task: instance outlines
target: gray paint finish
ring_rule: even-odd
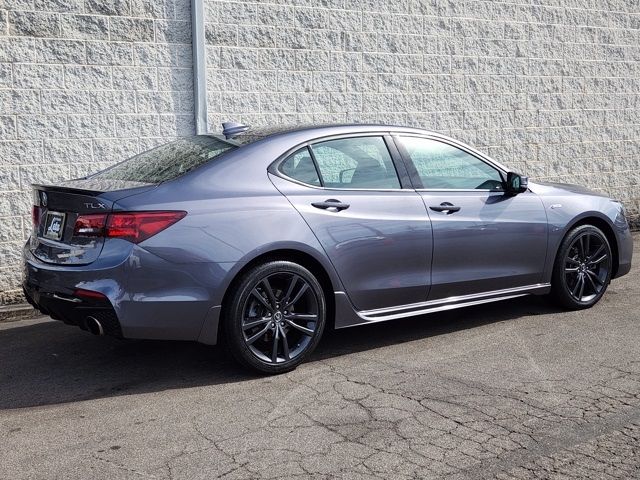
[[[348,191],[310,188],[273,176],[274,184],[288,199],[304,219],[316,236],[341,279],[355,307],[359,310],[368,310],[398,304],[408,304],[426,300],[429,292],[432,245],[431,225],[420,196],[414,190],[400,191]],[[338,212],[314,208],[312,203],[335,198],[349,205],[348,209]]]
[[[318,2],[288,0],[275,2],[203,0],[203,15],[197,19],[204,24],[207,95],[210,131],[218,131],[221,121],[236,120],[256,126],[318,122],[373,122],[411,124],[460,138],[519,171],[539,179],[582,184],[624,201],[633,222],[638,222],[640,171],[638,116],[640,99],[637,2],[506,2],[344,1]],[[195,133],[193,61],[191,0],[129,1],[40,0],[0,2],[0,167],[4,175],[0,181],[0,305],[22,301],[19,270],[21,245],[30,233],[30,183],[59,181],[96,171],[172,137]]]
[[[545,263],[547,252],[547,218],[543,204],[536,194],[527,192],[511,197],[498,192],[421,192],[425,205],[439,205],[443,202],[449,202],[461,207],[459,212],[449,214],[428,210],[433,232],[433,263],[431,267],[431,281],[433,285],[429,299],[433,300],[449,297],[453,291],[457,295],[466,295],[523,285],[532,285],[542,282],[542,267]]]
[[[187,174],[136,194],[109,192],[95,196],[113,199],[113,211],[182,210],[189,212],[181,221],[138,245],[109,238],[96,262],[82,266],[51,265],[34,258],[27,243],[24,251],[28,278],[45,290],[71,292],[78,287],[104,292],[115,308],[126,336],[134,338],[167,338],[215,343],[222,300],[235,276],[248,262],[273,251],[294,250],[315,260],[326,273],[335,295],[337,328],[413,315],[434,309],[444,309],[531,293],[547,293],[551,275],[551,268],[559,243],[568,230],[583,218],[597,218],[611,231],[618,255],[617,277],[630,271],[632,240],[618,203],[576,187],[530,183],[530,191],[514,197],[493,193],[448,192],[435,194],[406,188],[395,191],[352,191],[307,187],[280,177],[272,165],[279,158],[309,142],[337,135],[368,133],[408,133],[439,138],[458,145],[454,140],[417,129],[370,125],[347,125],[307,129],[277,134],[235,150]],[[450,215],[445,222],[427,211],[427,204],[443,199],[462,205],[463,216]],[[338,198],[351,206],[342,212],[317,211],[308,204],[326,198]],[[74,181],[65,183],[63,188],[72,188]]]

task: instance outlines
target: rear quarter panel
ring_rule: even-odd
[[[255,163],[249,158],[235,158],[234,162],[228,160],[162,185],[152,191],[125,199],[114,204],[114,210],[184,210],[189,214],[176,224],[139,244],[147,251],[173,264],[179,264],[184,271],[203,271],[201,266],[205,265],[219,273],[208,278],[198,278],[196,283],[206,285],[211,306],[219,305],[228,286],[243,266],[260,255],[279,249],[294,249],[311,255],[325,268],[335,289],[340,288],[339,280],[332,267],[326,259],[322,248],[306,223],[285,197],[276,189],[268,178],[266,168],[269,163],[261,157]]]

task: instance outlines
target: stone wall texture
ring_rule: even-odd
[[[30,183],[77,177],[102,168],[172,137],[194,133],[190,6],[189,0],[0,0],[0,305],[22,301],[19,285],[21,270],[19,261],[23,242],[31,231]]]
[[[311,0],[262,2],[205,0],[205,13],[209,127],[217,131],[222,120],[236,120],[255,125],[343,122],[378,122],[418,126],[455,136],[533,178],[583,184],[624,201],[634,223],[640,219],[640,3],[636,0],[534,0],[515,2],[464,0]],[[166,139],[194,132],[189,0],[0,0],[0,276],[0,303],[17,301],[20,248],[30,229],[28,183],[77,176],[112,163]]]

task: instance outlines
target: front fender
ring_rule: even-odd
[[[608,198],[600,197],[589,197],[589,210],[579,210],[584,207],[584,201],[578,202],[569,197],[557,198],[552,201],[548,198],[543,199],[547,213],[549,228],[548,253],[543,282],[550,282],[556,257],[562,241],[570,230],[579,224],[591,222],[599,226],[607,226],[610,234],[615,238],[612,247],[618,256],[618,264],[614,266],[614,279],[628,272],[630,268],[633,246],[633,242],[629,226],[617,205]]]

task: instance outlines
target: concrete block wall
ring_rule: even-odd
[[[30,183],[77,177],[102,168],[172,137],[194,133],[190,9],[190,0],[0,0],[0,305],[23,301],[19,289],[21,248],[30,231]]]
[[[505,1],[459,0],[309,0],[262,2],[205,0],[210,126],[216,129],[223,119],[236,119],[253,125],[319,122],[375,122],[412,125],[442,132],[461,139],[517,170],[536,178],[582,184],[623,200],[636,223],[640,212],[640,5],[637,0],[533,0]]]
[[[584,184],[624,201],[633,221],[640,221],[640,6],[637,0],[531,0],[509,1],[453,0],[295,0],[233,1],[205,0],[205,13],[209,127],[218,131],[221,121],[233,119],[256,125],[344,122],[379,122],[420,126],[457,137],[534,178]],[[30,229],[29,183],[77,176],[96,170],[168,139],[194,132],[189,0],[0,0],[0,305],[19,301],[20,249]]]

